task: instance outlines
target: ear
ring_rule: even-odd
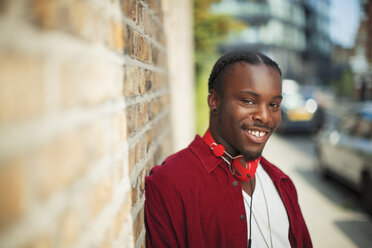
[[[210,111],[211,115],[216,115],[214,114],[218,113],[218,112],[220,105],[221,100],[220,96],[216,93],[214,89],[211,89],[208,96],[208,104]],[[213,109],[216,109],[217,111],[213,111]]]

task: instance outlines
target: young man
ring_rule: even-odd
[[[216,62],[209,79],[209,90],[208,103],[210,110],[210,125],[203,138],[196,136],[193,142],[185,149],[167,158],[161,166],[154,167],[146,180],[146,191],[145,212],[147,247],[299,247],[312,247],[311,240],[299,206],[295,187],[289,177],[260,155],[267,141],[281,121],[280,105],[282,98],[282,84],[281,71],[276,63],[261,53],[249,52],[232,52],[223,56]]]

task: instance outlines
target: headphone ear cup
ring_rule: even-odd
[[[252,178],[253,178],[256,172],[260,159],[258,159],[251,161],[247,162],[243,157],[237,157],[239,158],[235,158],[232,162],[232,166],[235,172],[235,176],[239,179],[245,181],[249,180],[249,177],[246,176],[249,175],[251,179]],[[246,166],[243,165],[244,162]]]
[[[234,171],[239,173],[239,175],[235,174],[240,177],[245,177],[247,172],[247,170],[244,166],[243,164],[245,161],[241,158],[237,158],[233,160],[232,165],[236,171]],[[241,161],[242,160],[244,161]]]
[[[258,165],[260,161],[260,158],[257,159],[252,161],[247,162],[247,166],[249,169],[247,172],[248,175],[252,178],[253,178],[256,172]]]
[[[217,144],[218,145],[214,146],[212,151],[215,156],[220,157],[224,154],[225,150],[225,147],[223,145]]]

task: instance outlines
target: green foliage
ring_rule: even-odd
[[[218,55],[213,55],[215,56],[210,57],[208,61],[204,64],[202,68],[203,68],[197,76],[196,93],[196,99],[197,111],[196,122],[197,120],[196,127],[198,135],[203,135],[209,125],[209,110],[207,102],[208,90],[208,81],[209,75],[214,63],[218,59]]]
[[[332,84],[333,87],[338,95],[343,97],[352,98],[354,94],[353,75],[352,71],[350,67],[346,67],[343,71],[342,76],[338,79],[333,81]]]
[[[208,122],[209,112],[207,104],[208,82],[208,78],[214,62],[217,60],[218,56],[217,45],[222,42],[230,31],[240,30],[245,26],[242,23],[230,16],[210,13],[209,9],[212,4],[220,2],[220,0],[194,0],[193,2],[194,14],[194,36],[195,58],[195,63],[197,106],[197,130],[199,134],[202,134],[208,126]]]
[[[210,13],[209,9],[212,4],[220,2],[220,0],[194,0],[193,4],[194,8],[194,40],[195,52],[196,74],[200,72],[202,66],[206,63],[206,59],[210,56],[217,54],[217,46],[226,36],[230,31],[234,30],[238,30],[243,29],[244,25],[236,19],[230,16],[226,15],[218,14],[214,14]]]

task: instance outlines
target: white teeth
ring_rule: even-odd
[[[257,137],[263,137],[265,134],[265,132],[261,132],[257,131],[248,130],[248,134],[249,133]]]

